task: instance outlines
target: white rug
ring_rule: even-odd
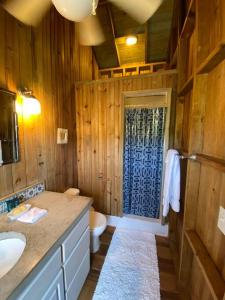
[[[117,228],[115,232],[106,257],[99,279],[93,298],[93,300],[160,300],[160,289],[158,263],[155,236],[150,233],[124,229],[119,229]]]

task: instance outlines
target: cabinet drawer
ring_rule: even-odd
[[[75,227],[71,232],[62,245],[63,258],[63,262],[64,264],[71,254],[77,243],[84,232],[89,225],[89,212],[88,210],[85,214]]]
[[[55,278],[58,274],[60,270],[61,266],[61,248],[59,248],[53,255],[49,260],[44,267],[35,278],[29,285],[23,293],[23,294],[16,299],[21,300],[41,300],[44,295],[46,291],[49,287],[49,283],[53,282]]]
[[[65,271],[65,286],[66,290],[68,289],[73,279],[79,268],[79,267],[87,252],[88,251],[89,252],[90,239],[90,235],[89,228],[87,228],[85,232],[82,236],[77,245],[73,251],[71,255],[67,261],[64,267]]]
[[[75,300],[77,299],[79,295],[83,285],[89,272],[90,266],[90,255],[88,250],[80,266],[78,271],[75,276],[71,284],[69,289],[66,294],[66,300]]]
[[[42,300],[64,300],[65,298],[64,286],[63,277],[63,272],[61,269],[59,273],[53,282],[51,284],[47,291],[42,298]]]

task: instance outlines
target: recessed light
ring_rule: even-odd
[[[135,36],[130,36],[126,38],[126,45],[130,46],[133,45],[137,44],[137,37]]]

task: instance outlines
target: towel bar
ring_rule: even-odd
[[[180,160],[181,159],[185,159],[196,160],[197,158],[197,156],[195,155],[186,156],[182,155],[179,155]]]

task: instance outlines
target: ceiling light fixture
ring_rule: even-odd
[[[137,37],[135,36],[130,36],[126,38],[126,45],[129,46],[137,44]]]
[[[81,0],[66,0],[68,1],[62,0],[52,0],[53,3],[58,12],[67,19],[71,20],[72,21],[79,22],[83,21],[83,19],[92,14],[95,15],[98,4],[98,0],[85,0],[87,1]]]

